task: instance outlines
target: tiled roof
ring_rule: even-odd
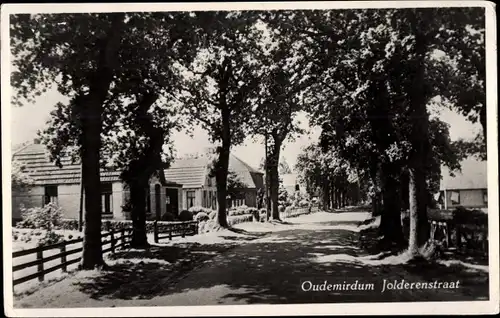
[[[262,175],[264,174],[253,168],[243,161],[237,157],[231,154],[229,162],[229,169],[235,172],[240,179],[240,181],[247,185],[248,188],[263,188],[264,186]]]
[[[48,153],[44,145],[40,144],[30,144],[20,149],[13,154],[13,159],[20,163],[24,168],[26,173],[35,180],[35,184],[41,185],[44,184],[73,184],[80,183],[81,175],[81,167],[79,163],[80,162],[72,163],[69,158],[63,158],[62,163],[62,168],[57,167],[54,163],[50,161]],[[120,171],[105,171],[101,168],[101,181],[105,182],[120,181]]]
[[[63,158],[62,163],[62,168],[57,167],[54,163],[50,161],[46,147],[41,144],[30,144],[15,151],[13,155],[13,159],[20,163],[24,168],[26,173],[35,180],[35,184],[39,185],[56,184],[76,184],[80,183],[81,177],[81,166],[79,162],[72,163],[69,158]],[[112,182],[121,181],[120,177],[121,171],[112,171],[101,169],[101,182]],[[165,185],[178,186],[182,186],[166,178]]]
[[[487,161],[479,161],[473,158],[469,158],[461,162],[461,172],[456,172],[454,177],[451,176],[448,167],[442,167],[441,172],[442,177],[440,185],[440,190],[463,189],[487,189],[488,186],[487,181]]]
[[[182,184],[184,188],[199,188],[203,186],[205,182],[207,172],[208,158],[183,158],[181,159],[177,159],[171,164],[170,168],[164,170],[165,177],[169,180]]]
[[[199,188],[204,185],[209,171],[208,167],[209,161],[209,157],[202,157],[200,158],[178,158],[171,164],[170,168],[165,170],[165,177],[169,180],[183,184],[183,188]],[[250,188],[256,188],[263,187],[262,173],[256,170],[238,158],[231,154],[229,162],[229,169],[235,172],[239,177],[241,182],[245,183]]]

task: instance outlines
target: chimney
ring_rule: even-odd
[[[40,144],[40,138],[34,138],[33,142],[35,143],[33,144]]]

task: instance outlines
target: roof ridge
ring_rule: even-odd
[[[231,156],[237,160],[245,166],[245,168],[247,168],[249,172],[257,173],[260,171],[258,171],[254,168],[241,159],[239,158],[235,155],[231,153],[230,156]]]

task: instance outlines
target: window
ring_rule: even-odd
[[[101,201],[102,207],[101,205],[102,212],[101,210],[102,215],[111,215],[113,214],[112,205],[112,183],[101,183]]]
[[[195,202],[195,191],[187,191],[186,196],[187,204],[187,208],[193,207]]]
[[[151,214],[151,192],[150,187],[147,187],[145,191],[146,193],[146,214]]]
[[[50,203],[54,203],[57,204],[58,202],[58,189],[57,185],[47,185],[49,186],[45,186],[44,197],[43,205],[46,205]]]
[[[483,190],[483,201],[486,205],[488,202],[488,192],[487,190]]]
[[[232,201],[232,206],[234,207],[238,207],[244,205],[244,199],[235,199],[233,200]]]
[[[203,192],[203,198],[202,205],[203,207],[207,207],[208,206],[207,199],[207,192],[205,189]]]
[[[458,191],[451,191],[450,196],[451,203],[454,205],[460,204],[460,192]]]
[[[299,184],[295,184],[295,191],[300,191],[300,187]]]

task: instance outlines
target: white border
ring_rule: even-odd
[[[370,314],[377,315],[398,314],[402,315],[415,314],[490,314],[499,312],[499,247],[498,183],[497,102],[496,17],[493,3],[484,1],[351,1],[347,2],[296,2],[182,3],[118,3],[104,4],[100,3],[78,4],[6,4],[1,6],[1,56],[2,118],[3,189],[4,259],[4,308],[6,316],[39,317],[51,317],[70,316],[79,317],[112,316],[134,317],[143,316],[222,316],[247,315],[251,316],[264,315],[351,315]],[[10,93],[9,14],[20,13],[111,12],[211,10],[267,10],[290,9],[335,9],[374,8],[407,8],[410,7],[484,7],[486,11],[486,69],[488,157],[489,238],[490,301],[456,302],[428,302],[370,303],[291,305],[249,305],[138,307],[64,309],[14,309],[12,289],[11,226],[11,209],[10,184],[10,161],[11,153],[10,106]]]

